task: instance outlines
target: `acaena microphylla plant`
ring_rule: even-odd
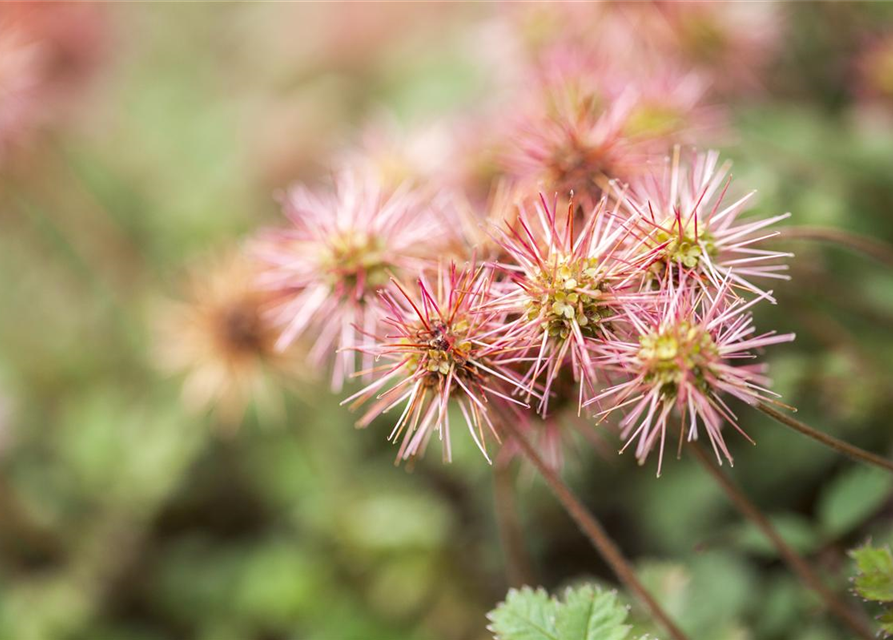
[[[423,273],[413,292],[394,278],[393,288],[380,292],[387,313],[382,326],[389,333],[376,337],[373,345],[363,351],[387,362],[371,370],[378,379],[343,402],[358,405],[375,400],[358,422],[358,426],[366,426],[376,417],[398,407],[403,409],[388,439],[401,441],[397,460],[406,460],[424,452],[433,434],[437,433],[443,444],[444,459],[450,461],[452,457],[449,412],[451,401],[457,403],[472,439],[489,462],[486,443],[489,435],[499,440],[498,428],[490,414],[494,406],[509,404],[525,405],[511,396],[514,391],[528,390],[506,362],[511,360],[511,349],[498,340],[505,321],[505,312],[485,305],[492,294],[493,274],[488,268],[471,266],[461,269],[452,263],[448,268],[438,267],[433,286]]]
[[[491,306],[512,315],[501,338],[504,345],[524,348],[527,356],[523,382],[532,390],[535,384],[542,391],[538,411],[545,417],[556,379],[563,368],[570,368],[578,385],[578,406],[594,391],[596,371],[589,351],[594,339],[616,340],[615,320],[623,318],[622,308],[626,303],[653,296],[648,292],[638,292],[641,270],[653,257],[629,244],[631,221],[620,219],[604,198],[578,222],[578,213],[572,198],[564,215],[558,215],[559,202],[557,197],[550,203],[541,195],[531,211],[526,203],[520,206],[516,222],[499,230],[499,241],[506,255],[505,262],[492,263],[492,268],[504,275]]]
[[[637,312],[627,306],[627,316],[635,331],[628,337],[601,344],[604,355],[598,358],[598,364],[624,373],[628,378],[609,387],[590,402],[611,401],[601,414],[606,415],[622,407],[627,412],[619,423],[621,435],[626,441],[624,449],[635,442],[635,455],[641,464],[657,446],[659,476],[668,430],[677,425],[680,451],[684,441],[696,441],[702,428],[721,464],[722,456],[732,463],[732,456],[725,442],[722,429],[726,422],[750,440],[738,426],[736,416],[722,397],[727,394],[751,405],[778,395],[766,389],[769,384],[762,364],[750,362],[763,347],[794,340],[794,334],[757,333],[749,310],[761,297],[748,301],[733,294],[727,279],[714,291],[692,286],[685,275],[678,284],[669,278],[657,310]]]
[[[258,286],[275,293],[279,302],[271,312],[272,318],[283,329],[276,346],[283,349],[307,332],[313,337],[314,345],[310,352],[311,362],[322,367],[336,350],[331,386],[337,390],[356,369],[356,349],[364,344],[364,334],[375,334],[383,309],[377,291],[386,284],[392,274],[414,273],[426,264],[425,259],[442,247],[446,232],[443,222],[428,199],[408,188],[399,188],[393,192],[388,191],[368,172],[345,169],[336,176],[334,190],[315,192],[300,184],[282,196],[283,211],[293,226],[264,233],[255,242],[253,252],[263,267]],[[368,357],[362,366],[369,366]]]
[[[635,222],[636,232],[643,251],[649,250],[656,257],[649,267],[649,275],[658,281],[668,275],[677,280],[684,271],[692,284],[717,289],[726,278],[737,288],[771,299],[753,280],[770,279],[788,279],[787,266],[781,261],[793,254],[761,248],[762,244],[780,233],[766,229],[789,217],[788,213],[765,218],[743,219],[756,192],[752,191],[734,200],[727,196],[731,182],[730,163],[719,164],[719,154],[715,151],[700,153],[691,150],[683,160],[681,149],[677,146],[662,170],[644,176],[619,197],[623,207]]]

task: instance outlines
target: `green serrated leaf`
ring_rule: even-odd
[[[589,584],[576,589],[567,589],[564,602],[559,604],[556,626],[560,640],[623,640],[629,635],[629,627],[623,624],[627,615],[626,609],[618,604],[615,594],[601,591]]]
[[[877,548],[868,544],[849,553],[857,563],[858,572],[854,582],[856,591],[865,599],[880,602],[893,602],[893,555],[888,547]]]
[[[495,640],[560,640],[555,626],[558,603],[542,588],[535,589],[524,587],[520,590],[511,589],[504,602],[487,615],[491,622],[490,629],[495,635]]]
[[[829,535],[836,537],[849,532],[878,510],[893,490],[893,481],[888,474],[871,468],[856,467],[837,477],[827,491],[823,493],[818,507],[819,517],[823,530]]]
[[[490,629],[495,635],[496,640],[626,640],[631,628],[623,623],[627,616],[627,609],[618,603],[615,594],[602,591],[590,584],[565,591],[564,601],[558,601],[541,588],[535,590],[528,587],[509,591],[506,600],[487,616],[491,622]]]

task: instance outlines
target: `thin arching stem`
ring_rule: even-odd
[[[783,559],[805,584],[819,595],[829,610],[857,636],[866,640],[874,640],[875,636],[862,617],[842,601],[826,586],[804,558],[788,545],[768,519],[760,510],[731,480],[725,473],[718,468],[702,447],[695,442],[691,442],[688,446],[704,468],[715,480],[738,510],[746,517],[769,539]]]
[[[598,521],[586,508],[564,482],[556,471],[549,467],[521,432],[516,423],[509,419],[502,422],[503,426],[510,436],[515,439],[529,461],[534,465],[553,493],[596,550],[611,568],[622,584],[642,601],[651,614],[665,629],[672,640],[688,640],[686,636],[671,619],[654,597],[639,580],[632,566]]]
[[[880,468],[893,474],[893,461],[887,459],[845,442],[811,427],[779,411],[765,402],[761,402],[753,406],[779,423],[790,428],[858,461]]]
[[[792,240],[804,240],[821,241],[836,244],[867,256],[893,269],[893,247],[886,243],[878,240],[839,229],[828,227],[793,226],[784,228],[781,234],[782,238]]]
[[[510,586],[519,587],[532,582],[533,576],[532,564],[525,543],[521,526],[519,520],[514,490],[514,475],[507,461],[496,459],[494,469],[494,511],[505,556],[507,577]]]

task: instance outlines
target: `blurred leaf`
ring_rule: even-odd
[[[792,513],[770,514],[769,520],[784,540],[799,553],[810,553],[818,547],[819,541],[817,534],[813,526],[805,517]],[[754,524],[748,521],[742,524],[737,533],[736,538],[737,543],[745,550],[767,557],[777,557],[778,553],[776,548]]]
[[[878,510],[887,499],[893,487],[893,480],[885,472],[865,467],[855,467],[837,476],[834,481],[821,495],[818,510],[818,514],[823,531],[833,538],[849,532]]]
[[[660,562],[641,564],[639,574],[646,587],[652,591],[685,632],[696,638],[709,638],[717,640],[736,637],[745,615],[754,599],[757,582],[750,566],[738,557],[724,552],[711,552],[698,555],[687,560],[685,564]]]
[[[558,601],[541,588],[534,590],[529,587],[509,591],[506,601],[487,615],[491,622],[490,629],[498,640],[623,640],[629,636],[630,627],[624,624],[628,611],[617,602],[616,594],[602,591],[594,586],[586,585],[581,587],[567,590],[563,601]]]
[[[887,610],[877,618],[881,625],[880,629],[886,636],[893,635],[893,610]]]

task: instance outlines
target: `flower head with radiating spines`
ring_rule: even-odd
[[[563,221],[557,217],[558,199],[549,204],[542,195],[532,215],[524,205],[520,208],[516,224],[501,230],[500,243],[508,257],[505,263],[497,263],[492,266],[507,276],[501,287],[503,293],[492,302],[494,308],[502,309],[514,317],[506,326],[502,338],[505,345],[526,346],[528,353],[525,382],[533,385],[542,379],[543,391],[539,407],[540,414],[546,415],[553,384],[562,368],[569,365],[579,386],[579,405],[592,389],[595,375],[589,352],[589,341],[614,337],[614,320],[623,304],[636,298],[649,295],[635,292],[642,268],[652,257],[629,245],[629,221],[620,221],[615,211],[608,211],[605,199],[578,222],[578,213],[572,199],[568,205]]]
[[[296,348],[277,350],[275,346],[278,332],[263,311],[271,301],[269,295],[256,289],[256,266],[242,254],[234,252],[205,261],[190,271],[186,295],[183,300],[164,303],[156,317],[154,353],[159,366],[166,371],[184,376],[183,398],[187,407],[198,410],[213,408],[223,428],[232,429],[237,427],[252,401],[259,409],[274,412],[281,409],[277,381],[306,379],[301,366],[302,360]]]
[[[483,268],[462,268],[439,268],[433,287],[423,275],[417,282],[417,291],[411,295],[405,286],[394,280],[394,288],[381,294],[388,312],[384,324],[393,331],[364,351],[390,363],[375,368],[378,379],[345,401],[358,406],[374,400],[357,425],[365,427],[378,416],[402,404],[403,410],[388,439],[401,442],[397,460],[404,460],[423,454],[433,434],[437,433],[443,444],[444,458],[449,461],[452,455],[449,414],[450,401],[456,401],[474,442],[489,462],[486,443],[488,434],[500,438],[490,413],[494,404],[506,403],[523,404],[510,397],[514,390],[526,391],[523,384],[502,360],[507,349],[496,341],[504,320],[504,312],[483,309],[491,294],[492,272]]]
[[[416,271],[425,265],[424,257],[438,250],[443,243],[446,231],[439,217],[419,194],[403,187],[390,194],[368,173],[347,170],[338,175],[334,191],[314,192],[303,186],[294,187],[283,197],[283,209],[294,227],[269,232],[256,243],[255,254],[266,267],[260,281],[264,288],[277,292],[281,303],[272,312],[274,320],[283,328],[278,344],[281,349],[308,332],[316,342],[310,354],[313,362],[321,365],[338,350],[333,369],[332,387],[339,390],[345,378],[355,371],[355,353],[351,350],[362,345],[362,333],[373,334],[383,314],[377,291],[387,283],[390,275]]]
[[[595,64],[573,52],[563,53],[545,60],[531,80],[542,89],[528,99],[510,130],[511,147],[502,160],[507,176],[531,188],[560,193],[565,196],[574,191],[582,197],[592,194],[591,205],[596,201],[611,177],[625,175],[630,165],[630,142],[624,131],[631,111],[635,105],[635,91],[620,89],[614,74],[604,64]]]
[[[662,171],[653,173],[619,196],[622,208],[636,221],[636,232],[641,241],[642,250],[651,252],[655,257],[649,268],[650,275],[656,280],[678,277],[680,271],[692,271],[696,281],[715,288],[728,277],[736,288],[759,294],[765,294],[752,280],[769,278],[790,279],[785,273],[787,266],[780,261],[792,254],[759,248],[761,242],[778,235],[779,231],[767,232],[766,228],[788,217],[788,213],[767,218],[739,220],[746,211],[755,192],[751,192],[734,201],[727,198],[727,191],[731,182],[730,163],[719,164],[718,152],[694,153],[683,160],[680,148],[676,147],[671,160],[667,162]]]
[[[734,366],[734,361],[755,359],[754,351],[767,346],[794,340],[794,334],[779,335],[774,331],[757,335],[749,309],[767,294],[748,302],[734,295],[726,278],[715,291],[691,286],[684,275],[680,284],[670,280],[656,313],[629,314],[630,324],[636,328],[630,336],[600,345],[602,354],[597,360],[599,364],[627,375],[629,379],[611,386],[591,400],[610,404],[601,414],[606,415],[622,407],[628,408],[619,425],[622,437],[627,440],[625,448],[635,442],[636,458],[643,463],[656,445],[659,449],[658,476],[660,472],[666,438],[672,415],[679,419],[679,444],[697,439],[701,424],[720,462],[722,455],[732,463],[732,457],[723,438],[722,427],[725,421],[747,437],[737,425],[737,419],[722,397],[725,393],[752,405],[777,395],[765,388],[769,382],[760,363]]]

